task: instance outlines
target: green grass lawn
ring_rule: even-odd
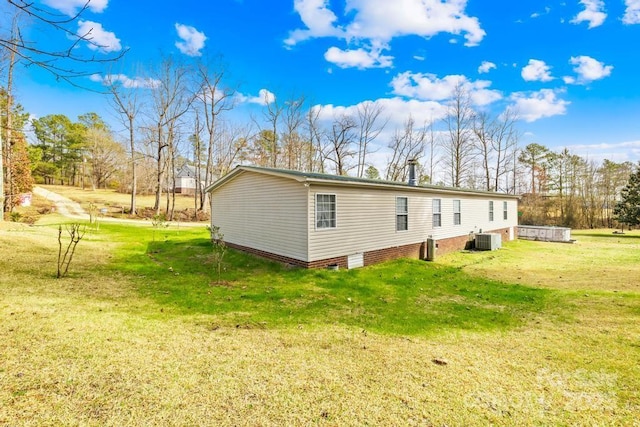
[[[301,324],[320,327],[337,324],[369,330],[384,334],[421,335],[436,333],[442,329],[489,330],[516,326],[547,307],[551,316],[557,297],[547,290],[508,284],[469,275],[458,268],[412,260],[400,260],[362,269],[336,271],[294,269],[234,251],[228,251],[224,261],[224,272],[218,280],[212,258],[212,245],[204,233],[183,233],[178,236],[167,235],[165,240],[150,241],[144,251],[130,253],[128,248],[113,265],[114,269],[140,278],[139,294],[179,313],[216,315],[227,326],[240,325],[270,327],[294,327]]]
[[[640,270],[640,232],[617,236],[608,231],[574,233],[575,245],[523,241],[509,242],[496,252],[461,252],[440,257],[434,264],[416,260],[400,260],[349,271],[294,269],[229,250],[219,279],[206,230],[106,224],[88,232],[79,245],[68,277],[55,280],[57,227],[43,223],[34,227],[6,223],[0,226],[0,425],[563,425],[633,425],[640,410]]]

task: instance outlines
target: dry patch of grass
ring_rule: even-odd
[[[40,185],[48,190],[57,193],[74,201],[79,203],[87,212],[90,208],[90,205],[95,205],[98,209],[107,208],[110,215],[113,214],[121,214],[130,207],[131,194],[120,193],[109,189],[99,189],[93,190],[89,188],[82,189],[77,187],[54,185]],[[177,194],[175,201],[175,211],[193,210],[195,205],[193,196],[188,196]],[[153,207],[155,202],[155,195],[137,195],[136,202],[138,209],[142,210]],[[166,195],[164,195],[161,201],[161,206],[163,210],[166,205]]]
[[[496,252],[462,252],[451,254],[441,258],[441,263],[465,266],[463,271],[506,282],[553,289],[631,292],[640,292],[640,231],[629,232],[624,235],[617,235],[608,230],[590,230],[588,231],[573,231],[572,237],[578,240],[573,244],[518,240],[513,242]]]
[[[464,425],[599,424],[609,422],[631,425],[638,410],[638,371],[628,370],[629,364],[600,337],[584,345],[584,327],[560,327],[542,322],[538,326],[502,334],[448,334],[432,339],[386,337],[338,327],[309,330],[276,330],[219,328],[208,323],[210,318],[177,318],[169,314],[155,319],[126,315],[112,305],[92,304],[73,309],[56,300],[26,300],[29,310],[3,312],[2,338],[8,349],[2,355],[0,423],[115,425],[293,425],[326,422],[330,425]]]

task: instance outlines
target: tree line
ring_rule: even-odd
[[[145,73],[145,77],[133,80],[121,74],[93,75],[106,87],[105,100],[119,119],[121,131],[115,132],[97,113],[89,112],[73,120],[61,114],[54,114],[32,120],[13,98],[13,69],[21,61],[39,65],[24,47],[32,45],[18,38],[19,32],[14,24],[8,38],[1,39],[4,84],[0,93],[4,195],[4,210],[11,210],[16,202],[16,195],[29,190],[33,181],[96,188],[114,187],[131,195],[129,213],[137,214],[136,194],[155,194],[154,212],[173,219],[176,194],[176,173],[184,164],[192,167],[196,179],[194,210],[203,212],[209,207],[205,188],[240,164],[397,181],[407,181],[409,160],[417,164],[420,183],[522,195],[520,223],[526,224],[559,225],[580,228],[617,226],[614,210],[620,199],[620,193],[638,167],[629,162],[617,163],[607,160],[599,163],[562,150],[556,153],[540,143],[519,147],[518,113],[510,110],[494,115],[475,106],[469,92],[462,83],[455,86],[441,115],[421,123],[409,114],[400,126],[391,125],[391,113],[379,102],[366,101],[350,108],[334,109],[332,115],[302,94],[283,99],[265,90],[261,91],[259,113],[239,123],[232,120],[242,96],[228,78],[227,68],[219,57],[202,57],[186,63],[167,56]],[[31,130],[36,139],[26,144],[25,130]],[[58,67],[48,70],[55,74],[63,71]],[[23,11],[30,4],[19,3]]]

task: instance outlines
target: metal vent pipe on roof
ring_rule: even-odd
[[[407,163],[408,163],[409,169],[409,176],[408,185],[412,186],[416,186],[416,171],[415,169],[417,162],[415,159],[409,159]]]

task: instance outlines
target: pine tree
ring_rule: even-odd
[[[631,174],[627,185],[622,189],[620,201],[618,201],[614,209],[614,214],[617,221],[630,227],[640,225],[640,164],[635,173]]]
[[[12,172],[10,182],[5,182],[5,186],[11,196],[6,199],[10,203],[9,210],[11,210],[22,201],[18,195],[31,192],[34,185],[34,181],[31,174],[31,164],[28,156],[26,140],[22,134],[18,134],[15,138],[11,147],[11,164]]]

